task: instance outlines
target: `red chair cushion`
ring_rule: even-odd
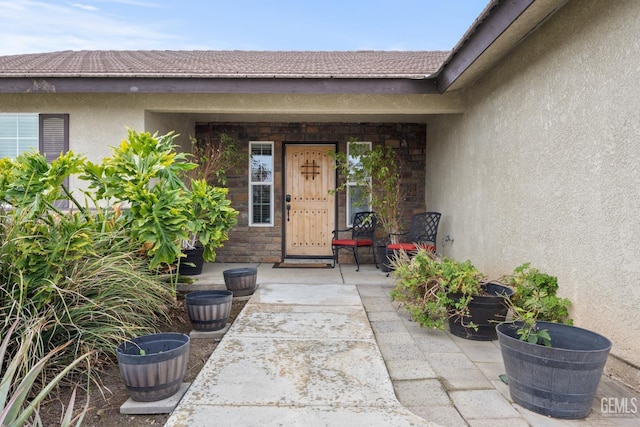
[[[368,239],[362,239],[357,241],[353,239],[337,239],[332,241],[332,245],[335,246],[348,246],[352,247],[359,246],[371,246],[373,245],[373,241]]]
[[[416,251],[420,248],[430,251],[435,251],[435,246],[427,244],[405,243],[396,243],[394,244],[388,244],[387,249],[392,251],[403,250],[409,252]]]

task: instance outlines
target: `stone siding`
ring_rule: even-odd
[[[404,214],[407,224],[411,214],[425,210],[425,174],[426,124],[401,124],[389,123],[383,124],[327,123],[196,123],[196,137],[201,138],[221,132],[225,132],[241,142],[243,154],[248,154],[249,141],[274,141],[274,226],[249,226],[248,160],[244,161],[239,171],[230,171],[227,176],[227,184],[232,205],[239,211],[238,223],[229,234],[229,240],[217,252],[217,262],[277,262],[282,260],[284,252],[283,241],[283,150],[285,143],[335,143],[338,151],[344,151],[348,140],[352,138],[361,141],[371,141],[374,145],[383,144],[393,146],[401,156],[404,163],[403,185],[406,191],[406,201]],[[337,194],[337,228],[345,228],[346,217],[345,212],[346,197],[343,191]],[[346,251],[342,251],[340,262],[353,263],[353,257]],[[364,263],[374,262],[366,249],[363,258]],[[338,184],[344,180],[338,175]]]

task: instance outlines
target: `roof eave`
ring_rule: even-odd
[[[443,93],[449,90],[462,88],[474,81],[482,74],[521,42],[567,2],[569,0],[493,0],[479,16],[452,51],[448,58],[434,75],[439,92]]]
[[[0,93],[246,93],[289,94],[293,93],[310,94],[333,94],[348,93],[381,94],[432,94],[439,93],[434,80],[421,75],[414,78],[385,76],[385,77],[350,78],[318,77],[247,77],[206,77],[193,76],[189,77],[129,76],[125,77],[67,76],[53,77],[49,75],[41,77],[29,76],[3,77],[0,81]]]

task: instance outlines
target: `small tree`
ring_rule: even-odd
[[[220,133],[213,137],[207,136],[199,139],[191,138],[191,147],[190,160],[198,166],[186,172],[185,180],[188,187],[191,188],[191,182],[199,179],[203,179],[210,185],[226,186],[227,173],[233,170],[237,171],[240,163],[245,157],[240,150],[240,145],[238,141],[226,133]]]
[[[372,149],[363,144],[356,143],[354,139],[349,139],[349,156],[343,152],[330,154],[336,160],[336,167],[346,179],[335,191],[341,191],[347,189],[347,182],[354,182],[359,188],[362,194],[363,203],[369,202],[372,210],[376,213],[382,229],[389,233],[399,233],[402,229],[402,204],[404,200],[404,195],[401,183],[402,169],[402,161],[396,152],[391,146],[377,145]],[[356,159],[354,163],[349,162],[349,157]]]

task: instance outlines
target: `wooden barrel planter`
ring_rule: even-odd
[[[180,333],[160,333],[141,336],[120,344],[116,349],[117,358],[122,379],[133,400],[143,402],[151,402],[161,400],[170,397],[179,391],[186,372],[189,356],[190,337]]]
[[[510,395],[514,402],[529,410],[551,417],[572,419],[585,418],[591,410],[608,355],[612,345],[610,340],[594,332],[573,326],[548,322],[537,322],[539,329],[547,329],[551,339],[551,347],[521,341],[516,331],[522,325],[518,322],[500,324],[496,328],[508,381]]]
[[[256,288],[257,272],[257,268],[236,268],[234,269],[223,270],[223,274],[225,283],[227,290],[232,291],[234,297],[252,295]]]
[[[468,306],[469,312],[469,316],[454,316],[449,318],[449,327],[450,331],[453,335],[467,339],[481,341],[497,340],[496,325],[505,321],[508,310],[508,305],[505,299],[511,297],[514,292],[510,287],[495,283],[488,283],[482,287],[486,290],[487,295],[478,295],[473,297]],[[457,301],[462,296],[455,294],[449,296],[452,300]],[[477,330],[473,328],[465,326],[472,322],[477,326]]]
[[[222,329],[226,326],[231,310],[232,304],[233,292],[226,290],[207,290],[203,291],[196,291],[186,294],[185,299],[187,312],[193,328],[197,331],[216,331]]]
[[[204,251],[204,247],[197,247],[193,249],[187,249],[183,250],[185,257],[181,258],[178,271],[180,275],[198,275],[202,273],[203,267],[205,262],[203,256]]]

